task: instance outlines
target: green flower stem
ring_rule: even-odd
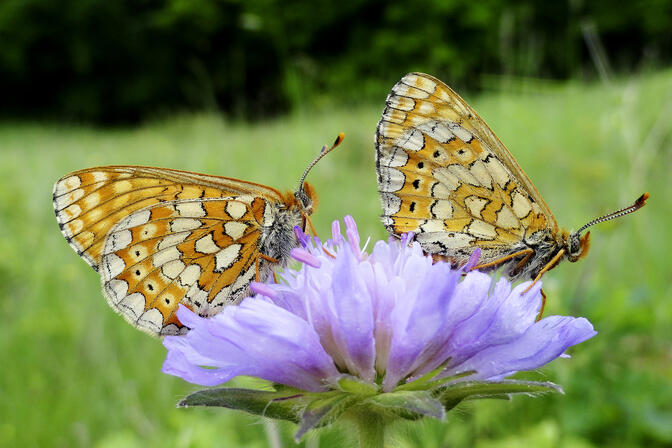
[[[359,412],[352,417],[357,427],[359,435],[359,448],[384,448],[384,437],[385,423],[382,416],[374,412],[365,412]]]

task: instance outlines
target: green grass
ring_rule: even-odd
[[[29,123],[0,123],[0,358],[5,365],[0,372],[0,446],[111,447],[268,447],[266,427],[260,419],[225,410],[175,409],[175,402],[197,387],[160,373],[165,351],[159,342],[132,328],[108,308],[100,292],[99,277],[74,254],[61,236],[51,209],[51,184],[69,171],[96,165],[127,164],[165,166],[241,178],[293,190],[306,164],[342,130],[348,135],[341,147],[322,161],[308,177],[322,197],[314,221],[320,234],[328,235],[330,222],[348,213],[356,217],[362,234],[383,239],[373,160],[373,135],[385,92],[381,92],[381,105],[301,114],[253,126],[227,122],[215,116],[182,117],[153,123],[139,128],[111,130]],[[398,426],[392,440],[400,447],[504,447],[663,446],[672,444],[672,278],[670,218],[672,214],[672,72],[662,72],[605,85],[504,83],[509,89],[469,99],[513,153],[549,204],[561,226],[576,228],[598,215],[628,204],[644,191],[651,192],[650,204],[635,215],[594,228],[591,253],[578,264],[564,263],[543,279],[549,301],[547,314],[586,315],[595,325],[599,336],[572,350],[572,360],[560,359],[541,371],[525,374],[525,378],[554,381],[564,386],[567,395],[467,404],[450,414],[447,421]],[[338,446],[351,439],[335,427],[308,438],[307,446]],[[285,446],[291,446],[292,424],[280,424],[279,436]]]

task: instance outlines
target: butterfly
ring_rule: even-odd
[[[507,149],[489,127],[465,101],[439,79],[421,73],[410,73],[403,77],[392,89],[386,100],[386,107],[378,124],[375,138],[378,187],[383,209],[382,220],[389,233],[396,236],[412,231],[424,251],[458,266],[464,265],[476,248],[480,248],[481,255],[476,269],[488,270],[499,269],[512,280],[530,277],[535,281],[565,258],[572,262],[578,261],[588,253],[590,232],[583,233],[588,227],[635,211],[644,205],[650,194],[645,193],[630,206],[593,220],[574,232],[559,229],[556,220],[541,196]]]
[[[316,200],[314,188],[304,180],[311,168],[342,141],[344,134],[340,133],[332,148],[323,147],[321,153],[305,170],[296,192],[281,192],[271,187],[236,179],[163,168],[135,166],[108,166],[85,169],[68,174],[55,183],[53,194],[53,205],[61,232],[70,245],[101,277],[103,294],[111,307],[121,314],[130,324],[153,335],[185,334],[188,329],[178,321],[176,314],[180,302],[201,316],[209,317],[218,313],[225,306],[238,303],[249,294],[250,281],[266,279],[274,268],[286,266],[291,249],[300,245],[293,229],[298,226],[305,230]]]

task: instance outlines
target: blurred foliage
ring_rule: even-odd
[[[335,96],[342,102],[375,99],[404,73],[413,70],[427,71],[457,86],[480,87],[480,73],[561,78],[591,76],[600,56],[620,71],[669,62],[672,55],[672,0],[634,0],[615,7],[609,0],[568,0],[563,2],[486,0],[475,2],[467,0],[349,0],[344,2],[295,0],[1,0],[0,5],[0,94],[3,114],[107,122],[132,121],[177,110],[218,110],[235,117],[260,118]],[[584,40],[595,40],[598,54],[591,54]]]

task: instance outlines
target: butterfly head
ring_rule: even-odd
[[[586,255],[590,246],[590,230],[583,235],[578,232],[566,233],[564,237],[565,247],[567,259],[571,262],[577,261]]]
[[[300,189],[294,193],[294,197],[299,208],[304,216],[309,216],[313,213],[314,209],[317,204],[317,197],[313,186],[307,182],[304,182]]]

